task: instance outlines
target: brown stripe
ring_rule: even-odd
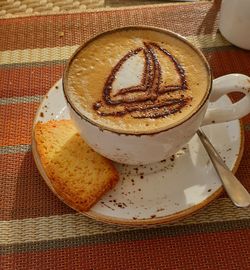
[[[62,59],[64,60],[59,60],[43,61],[35,62],[35,61],[31,63],[27,62],[18,63],[2,64],[0,62],[0,70],[3,69],[21,68],[25,68],[30,67],[28,68],[34,67],[32,68],[48,66],[59,65],[65,65],[67,63],[67,59]],[[224,47],[219,47],[222,48],[229,48],[232,46],[226,46]]]
[[[33,48],[39,48],[81,44],[91,37],[106,30],[127,25],[143,25],[148,24],[171,30],[181,34],[185,36],[190,35],[210,34],[215,33],[216,29],[214,26],[217,17],[216,10],[216,4],[211,6],[211,3],[202,3],[204,4],[184,5],[181,7],[173,5],[169,6],[164,6],[156,8],[152,7],[148,8],[111,11],[90,12],[77,14],[32,17],[11,19],[1,21],[0,30],[0,36],[5,36],[0,45],[0,50],[9,50]],[[184,24],[179,22],[184,20]],[[60,32],[64,33],[63,37]]]
[[[12,254],[1,256],[4,269],[12,269],[12,262],[15,262],[15,266],[19,269],[58,269],[59,264],[61,269],[171,269],[247,269],[250,264],[250,254],[249,245],[250,229],[244,229],[240,225],[238,230],[229,225],[233,231],[227,230],[227,225],[223,224],[217,224],[210,228],[206,225],[198,226],[175,227],[167,230],[163,228],[127,232],[116,234],[112,234],[105,236],[95,236],[96,241],[83,238],[71,239],[61,242],[57,240],[58,246],[54,241],[55,247],[51,242],[44,243],[39,246],[28,244],[26,252],[21,245],[20,248],[13,246],[4,250]]]
[[[0,98],[11,97],[23,96],[44,95],[51,87],[55,82],[61,78],[64,68],[64,64],[58,64],[54,65],[50,63],[47,63],[47,66],[43,66],[37,67],[33,65],[28,65],[21,67],[13,67],[4,69],[0,69],[0,79],[1,83]]]
[[[29,153],[11,154],[2,155],[0,159],[0,164],[1,178],[5,180],[0,182],[0,220],[20,219],[30,217],[36,217],[62,214],[75,213],[75,212],[62,203],[49,189],[37,170],[33,160],[32,153],[28,152]]]

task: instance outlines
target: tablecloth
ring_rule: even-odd
[[[225,193],[208,206],[196,213],[182,220],[147,228],[133,228],[104,224],[88,218],[74,211],[61,202],[48,188],[36,168],[31,151],[31,133],[33,120],[40,101],[53,84],[61,78],[63,70],[68,59],[78,46],[91,37],[103,31],[120,26],[140,24],[156,26],[172,30],[186,37],[202,50],[210,63],[215,78],[228,73],[243,73],[250,76],[250,52],[234,47],[221,36],[218,30],[218,18],[219,2],[215,1],[211,3],[203,2],[192,4],[176,4],[112,9],[79,13],[4,19],[0,21],[0,189],[0,269],[250,269],[250,208],[242,209],[234,207]],[[245,143],[244,153],[236,175],[246,188],[250,191],[250,116],[245,116],[243,120]]]

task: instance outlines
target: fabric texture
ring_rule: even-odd
[[[67,60],[79,45],[95,35],[109,29],[130,25],[150,25],[172,30],[186,37],[203,51],[211,66],[215,78],[228,73],[243,73],[250,76],[250,52],[233,46],[222,38],[218,30],[218,17],[219,3],[199,2],[201,3],[176,4],[105,10],[94,12],[1,19],[0,24],[0,79],[1,83],[0,92],[0,233],[0,269],[250,269],[250,209],[235,208],[225,193],[197,213],[182,220],[149,228],[131,228],[100,223],[75,212],[60,201],[48,188],[36,168],[31,151],[31,138],[33,119],[43,97],[55,82],[61,78]],[[245,150],[236,175],[246,188],[250,191],[250,114],[242,119],[245,140],[244,144]],[[236,100],[240,95],[233,95],[232,98]]]

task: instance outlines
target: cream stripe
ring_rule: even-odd
[[[42,95],[36,95],[32,96],[22,96],[7,98],[0,98],[0,105],[8,105],[20,103],[40,103],[43,97]]]
[[[139,229],[112,225],[103,224],[87,218],[80,214],[67,214],[67,215],[44,217],[29,219],[6,221],[0,221],[0,244],[12,244],[32,242],[53,240],[58,239],[64,239],[72,237],[76,237],[110,233],[113,232],[118,232]],[[203,210],[200,211],[196,214],[176,223],[167,225],[160,225],[165,227],[195,224],[219,222],[242,220],[250,218],[250,208],[245,209],[241,209],[234,206],[229,199],[223,198],[215,201]]]
[[[57,47],[51,48],[44,48],[28,49],[22,50],[4,51],[0,52],[0,61],[1,65],[10,64],[18,64],[27,63],[42,62],[60,60],[68,59],[78,47],[80,45],[76,45],[72,46]]]
[[[35,63],[50,61],[67,60],[80,45],[75,45],[73,46],[69,46],[49,48],[44,48],[28,49],[22,50],[4,51],[0,52],[0,61],[1,65],[12,64]],[[214,47],[227,46],[231,44],[223,39],[221,35],[217,33],[217,34],[208,35],[194,36],[189,36],[186,38],[196,46],[202,48],[210,48]]]
[[[0,155],[3,154],[13,154],[22,153],[26,153],[31,151],[31,145],[25,144],[18,144],[20,145],[8,146],[0,146]]]
[[[231,44],[222,37],[221,34],[217,33],[212,34],[197,36],[188,36],[187,39],[188,40],[194,45],[199,48],[209,48],[226,46],[230,46]]]

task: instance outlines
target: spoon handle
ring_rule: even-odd
[[[198,130],[197,133],[209,156],[219,176],[228,195],[234,204],[239,207],[246,207],[250,205],[250,195],[248,192],[235,176],[233,174],[221,158],[207,137],[202,130]]]

